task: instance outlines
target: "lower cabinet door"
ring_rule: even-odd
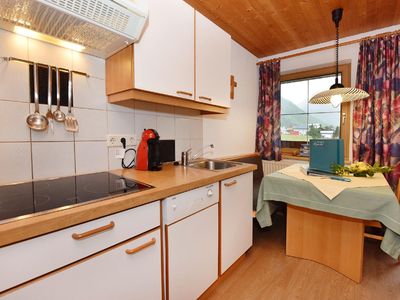
[[[232,264],[252,246],[252,230],[253,226],[252,209],[253,185],[253,172],[245,174],[221,181],[221,274],[225,272]]]
[[[68,300],[105,300],[116,299],[120,300],[129,299],[162,299],[161,278],[161,251],[160,230],[158,229],[102,252],[94,256],[31,282],[5,294],[3,299],[13,299]]]
[[[168,247],[167,264],[167,279],[168,283],[167,288],[168,294],[166,299],[173,300],[196,300],[218,277],[218,205],[214,204],[213,206],[196,213],[173,224],[167,226],[166,230]]]

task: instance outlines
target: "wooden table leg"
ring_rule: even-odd
[[[287,212],[286,255],[312,260],[330,267],[358,283],[360,283],[362,278],[363,254],[364,242],[364,224],[363,220],[355,219],[299,207],[288,205]]]

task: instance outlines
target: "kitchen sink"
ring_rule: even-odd
[[[200,161],[196,161],[189,163],[189,167],[204,169],[215,171],[222,170],[234,167],[241,165],[241,163],[228,161],[210,160],[198,160]]]

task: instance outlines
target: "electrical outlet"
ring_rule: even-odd
[[[136,144],[136,139],[135,135],[107,135],[107,146],[110,147],[122,147],[121,138],[125,138],[126,140],[126,146],[135,146]]]

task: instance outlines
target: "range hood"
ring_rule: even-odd
[[[105,58],[124,47],[139,40],[145,25],[148,15],[148,9],[146,0],[0,0],[0,28],[16,32],[30,32],[47,38],[38,38],[57,45],[56,40],[61,40],[60,46],[65,42],[81,45],[81,51],[100,57]]]

